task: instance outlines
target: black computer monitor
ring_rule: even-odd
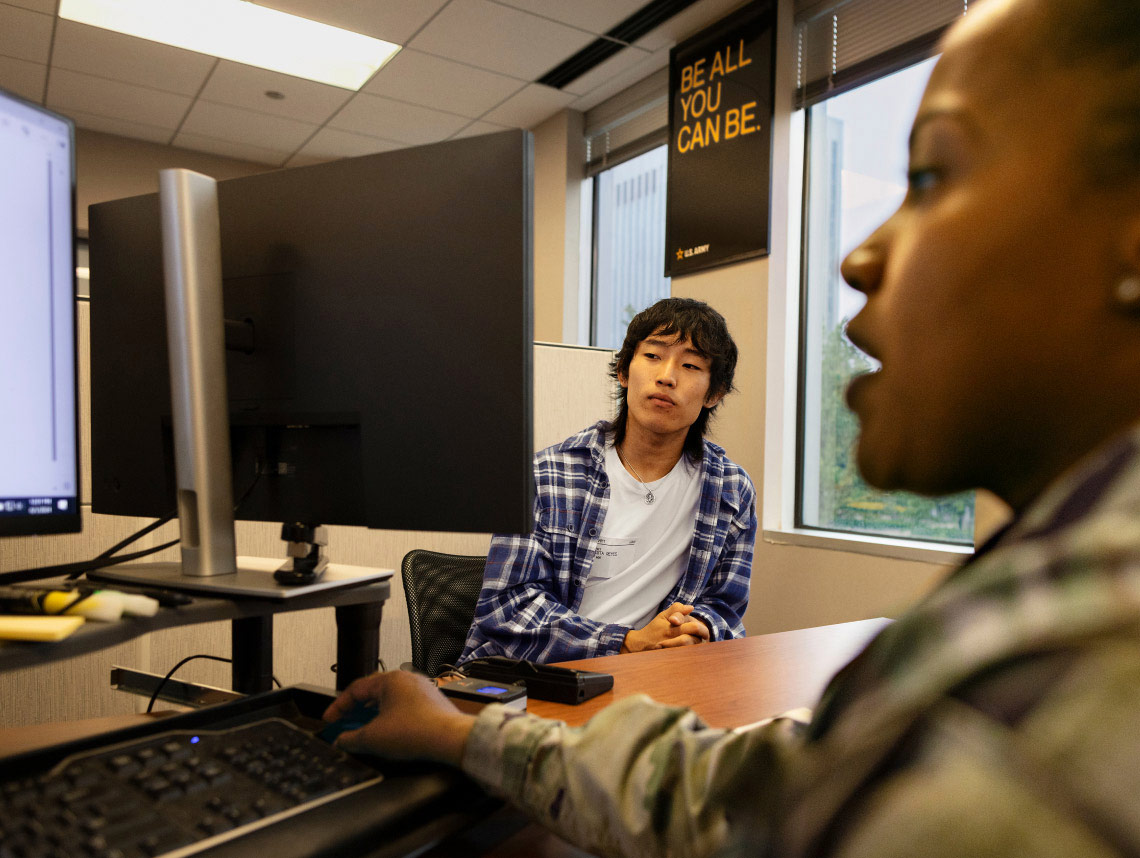
[[[0,89],[0,536],[76,532],[80,530],[76,334],[74,127],[71,121]]]
[[[532,138],[527,132],[512,131],[218,182],[233,477],[238,519],[443,531],[530,531],[532,518]],[[176,508],[158,195],[149,195],[95,205],[90,208],[92,461],[92,503],[95,512],[157,517]]]

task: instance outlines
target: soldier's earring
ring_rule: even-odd
[[[1113,290],[1113,299],[1119,309],[1131,312],[1140,312],[1140,276],[1134,275],[1129,275],[1120,279],[1116,284]]]

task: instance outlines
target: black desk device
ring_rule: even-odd
[[[525,685],[528,698],[568,704],[579,704],[613,688],[613,676],[608,674],[533,663],[529,661],[496,656],[492,656],[466,662],[458,668],[465,676],[497,682]]]
[[[484,679],[466,678],[443,683],[438,687],[448,697],[482,703],[496,702],[509,705],[514,705],[518,708],[525,708],[526,688],[520,684],[498,683]]]

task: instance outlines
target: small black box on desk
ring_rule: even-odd
[[[529,661],[496,656],[492,656],[466,662],[459,667],[460,672],[468,677],[508,684],[520,684],[525,686],[527,696],[534,699],[567,704],[578,704],[613,688],[613,676],[609,674],[538,664]]]

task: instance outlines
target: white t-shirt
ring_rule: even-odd
[[[684,455],[667,475],[656,481],[643,485],[624,468],[612,444],[606,444],[605,467],[610,483],[610,500],[583,597],[577,613],[594,620],[641,628],[657,614],[659,605],[680,579],[687,563],[700,499],[700,469]],[[645,503],[647,488],[653,491],[654,503]]]

